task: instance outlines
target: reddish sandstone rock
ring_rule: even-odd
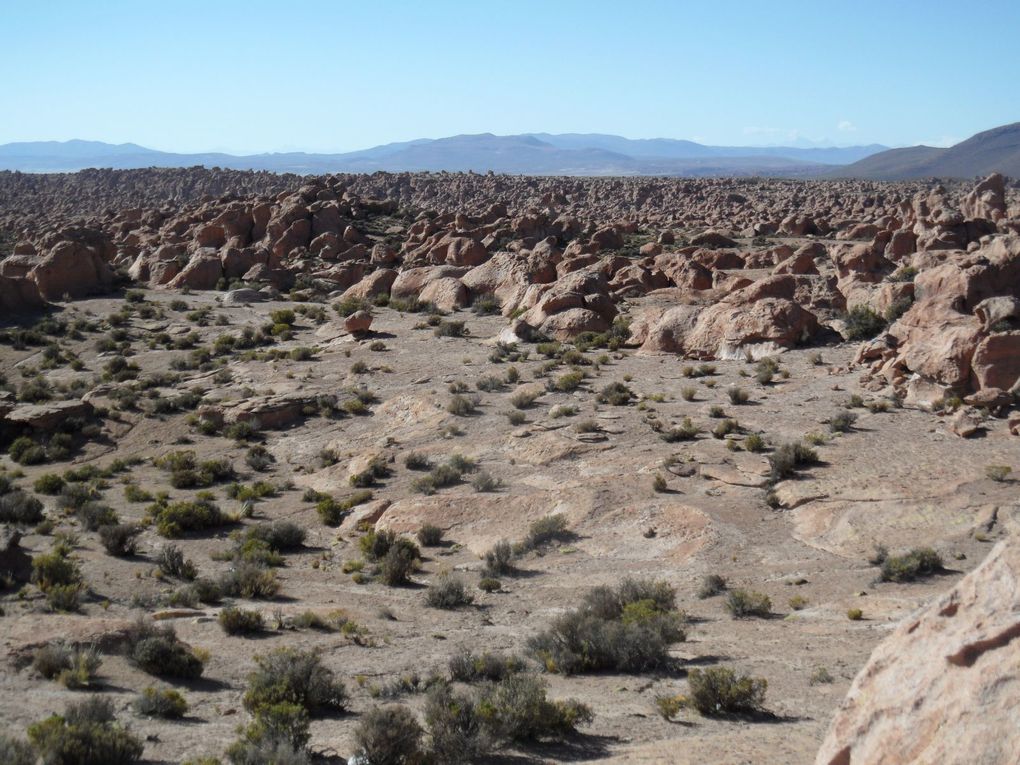
[[[353,334],[358,334],[368,332],[371,326],[372,320],[372,315],[369,311],[363,310],[359,310],[344,319],[343,326],[346,331]]]
[[[198,254],[192,258],[181,272],[170,281],[168,286],[177,289],[186,287],[190,289],[201,290],[209,290],[215,288],[218,282],[223,276],[222,264],[217,254]]]
[[[1020,664],[1020,546],[1009,540],[998,543],[983,563],[948,592],[905,620],[874,650],[866,666],[860,671],[834,718],[815,760],[816,765],[900,765],[937,765],[1015,762],[1020,748],[1020,726],[1016,725],[1017,669]]]
[[[113,274],[109,266],[96,249],[81,242],[64,240],[57,243],[49,252],[39,260],[28,276],[36,283],[40,296],[46,300],[61,300],[66,295],[76,298],[108,290],[113,286]]]
[[[1010,332],[996,333],[982,339],[976,346],[971,363],[977,389],[996,388],[1006,391],[1014,389],[1020,382],[1020,330]]]

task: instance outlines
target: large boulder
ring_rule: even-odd
[[[997,222],[1006,216],[1005,185],[1005,178],[1000,173],[993,173],[978,183],[971,192],[966,195],[961,204],[961,211],[966,218],[973,219],[986,219]]]
[[[35,266],[29,276],[36,283],[40,296],[46,300],[62,300],[65,295],[77,298],[109,290],[113,286],[114,277],[109,265],[95,249],[81,242],[66,240],[58,242]]]
[[[816,765],[900,765],[992,765],[1015,762],[1020,751],[1020,727],[1017,723],[1017,702],[1020,680],[1020,548],[1013,539],[998,543],[983,563],[947,593],[906,619],[874,650],[836,714],[816,758]]]

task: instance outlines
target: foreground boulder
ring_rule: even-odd
[[[984,562],[949,592],[900,624],[876,649],[856,679],[836,715],[816,759],[816,765],[890,765],[909,762],[915,765],[986,764],[1015,762],[1020,748],[1020,727],[1017,723],[1017,690],[1020,679],[1020,545],[1006,540],[995,547]]]

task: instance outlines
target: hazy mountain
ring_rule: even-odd
[[[981,132],[962,142],[947,148],[920,146],[889,150],[873,155],[833,172],[833,176],[885,180],[932,177],[970,178],[995,172],[1015,177],[1020,176],[1020,122]]]
[[[881,146],[830,148],[705,146],[694,142],[669,139],[628,139],[617,136],[594,134],[531,134],[504,136],[480,134],[394,143],[342,154],[274,153],[240,156],[222,153],[181,154],[156,151],[133,144],[114,145],[88,141],[14,143],[0,146],[0,169],[40,172],[73,171],[88,167],[114,168],[207,166],[302,173],[398,171],[467,171],[546,175],[665,175],[688,176],[731,175],[764,175],[802,177],[816,175],[881,150]]]

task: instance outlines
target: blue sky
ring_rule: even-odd
[[[786,144],[811,140],[843,145],[876,142],[894,145],[953,143],[978,131],[1020,119],[1020,1],[951,2],[937,0],[714,2],[529,0],[301,2],[49,0],[0,0],[0,142],[78,138],[135,143],[171,151],[346,151],[398,140],[468,133],[601,132],[636,138],[667,137],[730,145]]]

